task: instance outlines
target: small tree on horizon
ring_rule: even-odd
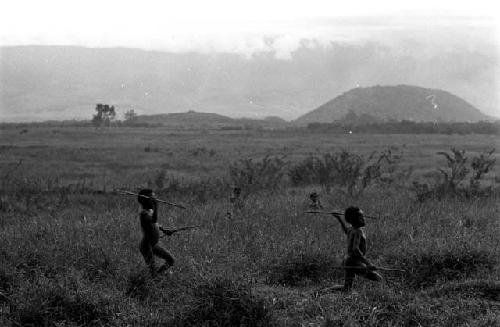
[[[124,116],[125,122],[135,122],[133,121],[137,120],[138,114],[132,109],[131,109],[126,112],[125,112]]]
[[[114,106],[110,106],[106,104],[97,104],[95,109],[97,113],[93,116],[92,123],[94,126],[99,127],[104,125],[105,126],[110,126],[111,121],[115,118],[116,114]]]

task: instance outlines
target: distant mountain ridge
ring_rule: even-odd
[[[241,128],[248,127],[279,128],[289,126],[288,122],[278,117],[270,116],[263,119],[252,119],[246,118],[236,119],[214,113],[197,112],[192,110],[187,112],[146,115],[138,115],[135,121],[140,124],[150,124],[174,127],[195,128]]]
[[[359,115],[369,115],[380,120],[389,120],[432,121],[452,122],[467,121],[473,122],[491,119],[464,100],[446,91],[431,89],[408,85],[398,85],[396,86],[377,86],[352,89],[338,96],[295,120],[295,124],[304,124],[316,122],[328,123],[345,118],[349,113]]]
[[[451,91],[483,109],[493,112],[496,97],[495,80],[491,80],[491,60],[459,48],[443,57],[414,57],[396,70],[393,62],[401,57],[396,53],[386,53],[380,58],[381,44],[371,43],[360,46],[333,42],[329,47],[300,47],[289,60],[278,60],[271,54],[257,54],[250,58],[228,53],[174,53],[124,48],[89,48],[69,46],[42,46],[0,47],[0,122],[21,122],[55,120],[91,119],[97,102],[116,106],[117,119],[130,109],[145,115],[190,111],[212,112],[231,117],[248,117],[261,119],[267,116],[280,116],[290,121],[357,85],[369,86],[378,84],[391,85],[405,84],[425,86]],[[449,65],[453,58],[458,58],[471,65]],[[425,73],[413,74],[423,68]],[[456,76],[467,76],[466,80]]]

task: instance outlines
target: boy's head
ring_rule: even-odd
[[[310,199],[313,201],[317,201],[319,196],[318,195],[316,192],[312,192],[310,195]]]
[[[233,190],[233,194],[237,196],[241,195],[241,188],[239,187],[234,187]]]
[[[139,193],[138,197],[138,201],[142,206],[145,209],[154,209],[155,205],[154,196],[154,194],[153,190],[149,189],[142,189]]]
[[[350,224],[355,227],[361,227],[365,226],[365,224],[363,212],[360,208],[352,206],[349,206],[345,211],[344,215],[346,222]]]

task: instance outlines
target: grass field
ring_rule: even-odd
[[[446,168],[446,158],[435,153],[454,147],[465,150],[470,157],[498,147],[498,138],[478,135],[344,135],[257,131],[179,131],[156,128],[150,129],[30,128],[26,131],[11,128],[0,131],[0,164],[2,180],[0,199],[0,325],[17,326],[378,326],[500,326],[499,209],[498,190],[482,196],[453,196],[419,202],[411,185],[412,180],[430,180],[440,168]],[[272,189],[244,188],[245,202],[242,209],[227,217],[232,183],[228,175],[230,164],[249,157],[257,161],[269,154],[294,163],[311,154],[333,153],[343,149],[366,158],[372,151],[382,151],[389,148],[400,157],[393,175],[404,176],[387,183],[375,183],[354,198],[339,186],[326,189],[314,184],[295,186],[285,182]],[[345,249],[345,239],[336,221],[330,217],[304,214],[309,192],[319,191],[324,207],[341,209],[353,204],[380,219],[367,221],[368,258],[379,266],[402,268],[407,272],[382,272],[386,281],[378,284],[356,278],[354,293],[346,294],[327,290],[330,286],[343,283],[343,271],[339,268]],[[150,185],[165,199],[187,205],[187,210],[161,206],[160,219],[163,226],[201,225],[199,229],[183,232],[162,241],[178,260],[171,274],[150,279],[138,249],[141,235],[135,198],[115,194],[113,189],[128,188],[134,191]],[[484,185],[497,187],[499,170],[498,153],[497,162],[485,177]]]

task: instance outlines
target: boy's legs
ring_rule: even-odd
[[[356,261],[352,259],[354,258],[347,257],[343,262],[343,266],[345,267],[349,267],[349,268],[345,268],[345,276],[344,287],[344,291],[350,291],[352,288],[356,272],[357,269],[350,268],[351,267],[355,267],[356,265]]]
[[[372,281],[376,281],[378,282],[383,280],[383,278],[380,274],[375,271],[366,270],[361,274],[359,274],[366,278]]]
[[[140,244],[140,251],[145,261],[145,262],[150,270],[151,274],[154,275],[155,273],[155,262],[153,254],[153,249],[150,243],[145,239],[143,239]]]
[[[354,269],[350,269],[348,268],[346,269],[345,270],[345,276],[344,287],[344,291],[350,291],[352,288],[355,276],[355,272]]]
[[[174,265],[175,261],[175,260],[171,253],[164,249],[158,244],[156,244],[152,249],[153,254],[165,260],[165,263],[159,268],[159,272],[163,271]]]
[[[350,268],[345,268],[345,279],[344,290],[349,291],[352,287],[355,275],[359,275],[372,281],[376,281],[378,282],[383,280],[383,278],[380,274],[375,271],[367,270],[366,268],[366,264],[356,258],[351,258],[349,257],[344,260],[343,265]]]

